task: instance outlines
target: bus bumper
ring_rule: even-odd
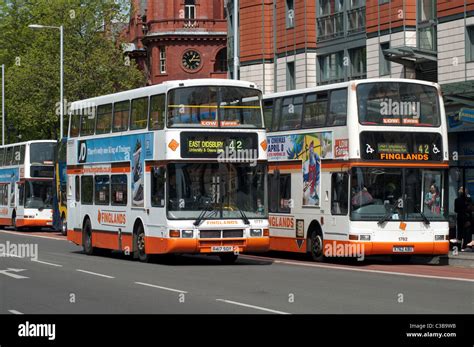
[[[390,255],[394,254],[417,255],[443,255],[449,253],[449,241],[417,242],[370,242],[348,241],[342,241],[324,240],[324,250],[326,255],[333,256],[337,256],[338,252],[338,246],[342,253],[344,248],[350,247],[349,252],[362,253],[367,256],[374,255]],[[413,247],[413,252],[402,253],[393,251],[395,246],[408,247]]]
[[[153,254],[175,253],[204,254],[217,254],[213,251],[213,247],[218,246],[233,246],[234,252],[238,250],[239,253],[250,252],[266,252],[269,248],[269,237],[255,237],[243,239],[198,239],[166,238],[146,237],[145,240],[146,254]]]
[[[52,220],[50,219],[17,219],[16,223],[17,227],[52,227]]]

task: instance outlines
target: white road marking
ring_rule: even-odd
[[[155,285],[141,282],[135,282],[133,283],[141,285],[155,288],[170,291],[179,293],[183,293],[185,294],[189,292],[181,290],[166,287],[160,286]]]
[[[63,265],[51,263],[43,261],[37,260],[31,260],[31,261],[47,265],[58,267],[62,267]]]
[[[22,236],[33,237],[49,239],[63,241],[67,241],[67,239],[66,238],[62,238],[50,236],[39,235],[35,235],[22,232],[16,232],[4,230],[0,230],[0,234],[4,233],[7,234],[17,235]]]
[[[76,269],[76,271],[84,273],[93,275],[102,277],[111,279],[115,278],[115,277],[107,275],[97,273],[84,270],[78,269]]]
[[[230,304],[246,307],[264,311],[279,314],[290,314],[290,313],[279,311],[274,310],[258,306],[251,305],[243,303],[233,301],[222,299],[216,299],[216,301],[223,302]]]
[[[301,266],[322,268],[329,269],[341,270],[361,272],[372,273],[377,273],[381,274],[402,276],[409,277],[427,278],[434,279],[439,279],[459,281],[468,282],[474,282],[474,279],[469,279],[457,277],[451,277],[431,275],[411,274],[412,273],[395,272],[382,270],[366,269],[362,269],[339,266],[326,265],[320,264],[314,264],[302,262],[301,263],[297,262],[287,261],[278,260],[277,258],[252,256],[242,256],[242,258],[256,259],[263,260],[272,260],[273,263],[280,264]]]
[[[0,275],[1,274],[17,279],[26,279],[30,277],[28,277],[24,276],[13,273],[10,272],[19,272],[27,270],[25,269],[20,269],[8,268],[8,269],[0,271]]]
[[[9,310],[10,313],[18,315],[22,315],[24,314],[16,310]]]

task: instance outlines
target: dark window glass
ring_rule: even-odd
[[[80,195],[81,197],[80,190],[80,178],[79,176],[75,176],[75,201],[78,202],[80,201]]]
[[[288,97],[283,99],[282,114],[281,122],[279,130],[292,130],[301,128],[301,122],[303,106],[303,96],[296,96],[294,97]]]
[[[93,176],[82,176],[81,179],[81,202],[82,204],[91,205],[93,204],[93,184],[94,186],[93,180]]]
[[[12,165],[13,153],[13,147],[7,147],[6,152],[5,162],[5,166],[10,166]]]
[[[111,131],[112,121],[112,104],[108,104],[106,105],[102,105],[98,106],[97,111],[97,117],[96,134],[101,134],[108,133]]]
[[[269,206],[270,212],[275,213],[290,213],[291,211],[290,205],[291,193],[291,174],[273,174],[269,176]]]
[[[273,107],[273,99],[268,99],[270,100],[265,100],[263,104],[264,110],[264,119],[266,130],[269,131],[272,127]]]
[[[331,185],[331,214],[336,215],[347,215],[348,209],[348,173],[337,172],[332,174]]]
[[[82,136],[86,136],[94,134],[95,122],[96,121],[95,117],[95,113],[90,114],[88,113],[84,113],[81,117],[81,126],[80,135]]]
[[[303,127],[306,128],[321,127],[325,126],[327,113],[328,103],[327,93],[326,92],[322,93],[314,93],[306,95],[305,103],[303,123]]]
[[[73,114],[69,117],[71,117],[70,132],[70,137],[76,137],[79,135],[81,118],[80,114]]]
[[[165,167],[153,167],[151,174],[152,174],[151,179],[151,202],[152,206],[157,207],[164,207],[165,199]]]
[[[107,175],[99,175],[95,176],[95,204],[100,205],[109,205],[110,201],[110,177]]]
[[[347,89],[341,89],[339,90],[335,90],[331,92],[330,97],[329,113],[327,121],[327,126],[341,126],[346,124],[347,118]]]
[[[4,148],[1,148],[0,151],[0,166],[3,166],[4,165],[4,161],[5,153],[6,152]]]
[[[122,206],[127,205],[127,196],[128,192],[127,187],[127,175],[112,175],[111,177],[112,199],[112,205],[117,205]]]
[[[141,98],[132,100],[131,111],[131,120],[130,129],[133,130],[139,129],[143,129],[147,127],[148,109],[148,97]]]
[[[165,105],[165,93],[160,95],[155,95],[151,97],[150,104],[149,128],[153,130],[157,130],[165,128],[164,127]]]
[[[57,144],[54,142],[45,142],[41,143],[34,143],[30,144],[30,161],[32,165],[53,164],[55,159],[55,154]]]
[[[113,132],[127,131],[128,127],[130,108],[130,102],[128,101],[123,101],[114,104],[113,117]]]
[[[280,121],[282,112],[281,107],[282,109],[282,100],[281,98],[277,98],[275,102],[274,113],[271,130],[273,131],[277,131],[279,126]]]
[[[24,184],[20,184],[18,185],[19,197],[19,204],[20,206],[24,206]]]

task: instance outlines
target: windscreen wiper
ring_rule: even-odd
[[[211,211],[210,206],[211,206],[210,204],[206,204],[206,205],[192,225],[199,226],[204,218],[208,211]]]
[[[377,224],[380,225],[384,224],[386,222],[392,217],[393,213],[393,212],[395,208],[398,203],[398,201],[395,202],[395,203],[390,206],[389,207],[389,211],[379,220]]]
[[[422,209],[419,209],[415,208],[421,216],[425,225],[430,225],[430,221],[429,220],[426,216],[421,210]]]
[[[240,213],[242,217],[242,219],[247,226],[248,224],[249,226],[250,222],[248,218],[244,212],[244,211],[239,208],[238,209],[238,210]]]

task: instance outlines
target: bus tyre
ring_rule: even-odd
[[[137,227],[136,234],[136,250],[139,261],[144,262],[150,262],[151,256],[145,252],[145,234],[143,226],[140,222]]]
[[[226,265],[231,265],[235,263],[238,257],[238,255],[233,253],[226,253],[219,255],[220,258],[222,263]]]
[[[87,219],[84,224],[83,231],[83,249],[84,253],[88,255],[92,255],[94,252],[94,248],[92,244],[92,231],[91,224],[89,219]]]
[[[318,262],[323,262],[325,259],[323,249],[323,238],[320,232],[313,230],[310,237],[310,252],[312,260]]]
[[[64,215],[62,215],[60,223],[61,223],[60,226],[60,230],[62,235],[65,236],[67,235],[67,223],[66,219]]]

